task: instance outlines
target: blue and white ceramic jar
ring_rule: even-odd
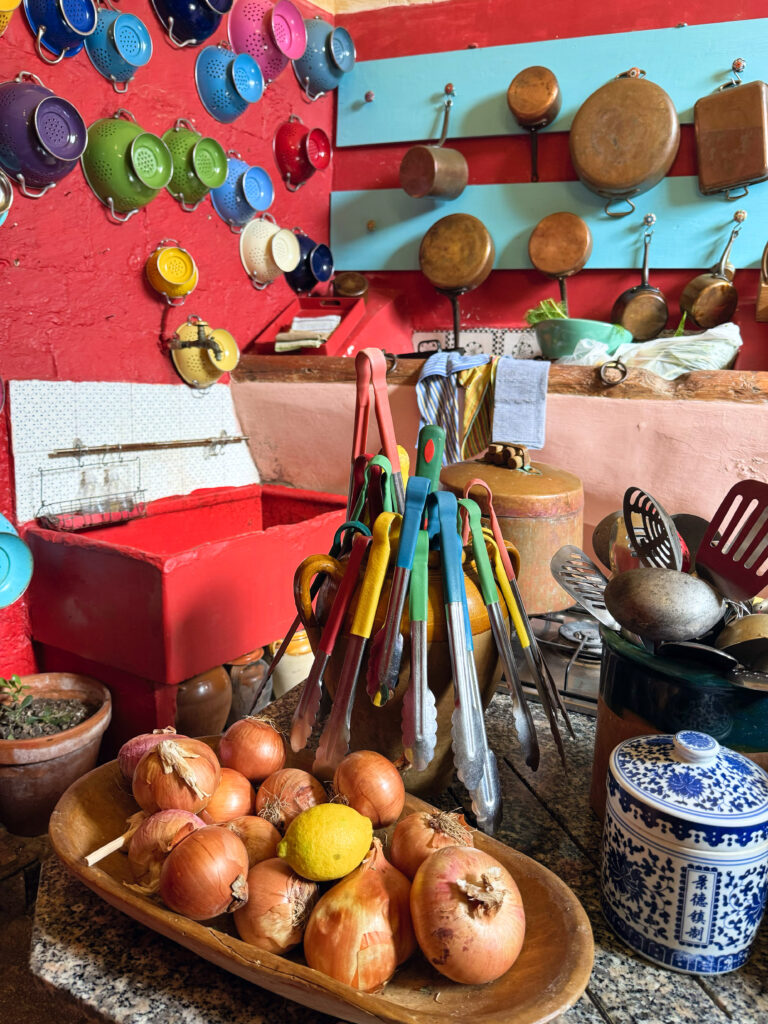
[[[709,734],[685,730],[674,735],[639,736],[619,744],[611,755],[608,771],[608,794],[602,846],[601,895],[602,910],[610,926],[625,943],[649,960],[678,971],[699,974],[721,974],[741,967],[746,961],[765,908],[768,891],[768,773],[743,755],[721,746]]]

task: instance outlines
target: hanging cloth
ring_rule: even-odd
[[[443,427],[446,433],[446,441],[442,464],[447,465],[461,461],[460,425],[458,390],[458,373],[489,363],[489,355],[463,355],[453,352],[438,352],[424,362],[416,388],[417,400],[420,417],[420,429],[426,425],[435,424]]]

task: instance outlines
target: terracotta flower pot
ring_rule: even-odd
[[[47,831],[49,818],[56,804],[69,785],[95,767],[102,737],[111,719],[111,696],[106,687],[90,677],[66,673],[43,673],[20,677],[33,696],[57,699],[79,699],[98,705],[98,711],[74,727],[55,734],[26,739],[0,740],[0,820],[12,834],[24,836],[38,835]]]

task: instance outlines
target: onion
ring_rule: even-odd
[[[333,775],[333,789],[354,809],[371,819],[374,829],[385,827],[397,820],[403,808],[405,800],[405,789],[401,776],[394,764],[381,754],[368,750],[360,750],[347,755],[338,765]]]
[[[394,829],[389,850],[389,857],[393,864],[409,878],[413,879],[418,868],[425,858],[444,846],[473,846],[472,832],[462,816],[454,813],[436,811],[434,812],[418,812],[408,815],[398,822]]]
[[[159,891],[162,900],[171,910],[195,920],[202,921],[236,909],[247,902],[248,894],[246,879],[248,872],[248,856],[243,842],[232,832],[220,826],[215,825],[203,827],[194,831],[170,851],[161,869]]]
[[[304,954],[309,966],[361,991],[372,991],[386,982],[393,974],[398,964],[404,962],[416,948],[409,906],[410,881],[385,859],[379,838],[374,838],[371,851],[362,864],[322,895],[311,915],[304,937]]]
[[[221,771],[217,757],[208,745],[200,740],[178,736],[173,739],[166,738],[145,753],[139,762],[134,773],[132,785],[134,798],[142,809],[151,814],[164,809],[182,809],[196,813],[205,808],[218,785]]]
[[[230,767],[240,772],[252,782],[260,782],[285,765],[286,757],[286,746],[282,735],[268,719],[248,716],[233,723],[222,735],[219,748],[219,756],[222,766]]]
[[[135,769],[142,756],[165,738],[176,733],[175,727],[169,727],[138,735],[127,741],[121,746],[117,756],[118,766],[125,779],[132,780]]]
[[[227,822],[224,827],[230,830],[244,842],[249,857],[249,869],[259,862],[277,856],[277,846],[282,837],[276,827],[261,817],[253,815],[246,815]]]
[[[442,974],[454,981],[466,984],[483,984],[497,979],[508,970],[517,958],[523,943],[525,928],[525,914],[518,887],[509,872],[494,858],[480,849],[461,847],[444,847],[427,857],[417,871],[411,888],[410,903],[414,929],[419,946],[430,963]]]
[[[256,795],[256,812],[283,832],[295,817],[304,810],[321,803],[327,802],[327,795],[323,784],[309,773],[301,769],[285,768],[274,772],[261,783]]]
[[[217,824],[227,822],[237,817],[251,814],[254,809],[255,793],[248,779],[238,771],[222,766],[220,781],[210,800],[201,814],[206,824]]]
[[[147,894],[158,892],[161,867],[171,849],[197,829],[204,827],[205,821],[188,811],[173,809],[158,812],[145,818],[132,836],[128,849],[128,859],[138,886],[128,886]]]
[[[247,879],[249,899],[247,904],[234,912],[233,919],[239,935],[244,941],[275,954],[282,954],[301,942],[309,915],[318,899],[319,887],[316,883],[301,878],[280,858],[275,857],[258,863],[249,871]]]

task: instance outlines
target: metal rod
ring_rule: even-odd
[[[214,438],[164,442],[141,442],[94,446],[80,446],[72,448],[55,450],[49,453],[49,458],[68,457],[78,457],[91,454],[103,454],[162,449],[171,449],[221,445],[244,442],[249,440],[249,435],[224,435]]]

